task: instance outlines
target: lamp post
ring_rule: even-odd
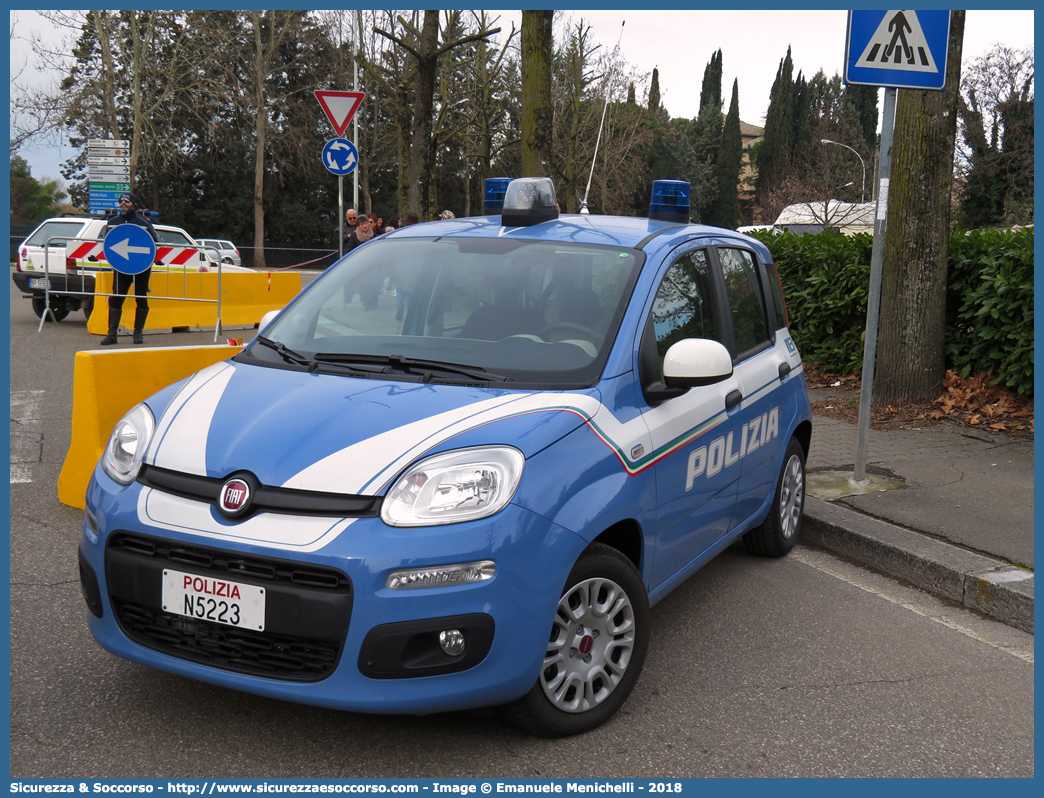
[[[860,161],[862,168],[862,179],[861,202],[865,202],[865,176],[866,172],[864,159],[860,155],[855,149],[848,145],[828,139],[822,138],[820,143],[831,144],[843,147],[853,152]]]

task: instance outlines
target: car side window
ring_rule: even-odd
[[[661,365],[668,348],[678,341],[689,338],[705,338],[722,342],[721,327],[707,252],[701,248],[684,253],[670,266],[657,292],[652,309],[652,318],[657,350]]]
[[[736,352],[739,357],[744,353],[762,346],[770,340],[767,317],[762,291],[755,262],[750,252],[740,249],[721,247],[718,252],[733,324]]]

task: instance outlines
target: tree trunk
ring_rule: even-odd
[[[437,74],[439,11],[426,9],[418,48],[418,64],[408,180],[408,207],[418,213],[422,222],[428,219],[429,193],[432,117],[435,82]]]
[[[254,27],[253,90],[255,94],[255,151],[253,205],[254,211],[254,256],[252,266],[258,269],[266,268],[264,246],[264,211],[263,200],[264,178],[264,158],[268,129],[268,111],[265,88],[268,71],[268,61],[274,48],[273,42],[276,23],[274,17],[270,22],[268,32],[271,41],[264,43],[263,38],[261,11],[250,11]]]
[[[546,176],[550,159],[550,143],[552,132],[551,84],[552,74],[551,66],[553,47],[553,10],[523,10],[522,15],[521,40],[522,106],[521,134],[522,144],[521,176]]]
[[[883,262],[881,308],[874,390],[874,404],[895,406],[933,398],[940,393],[944,372],[945,298],[950,217],[950,199],[965,11],[952,11],[945,92],[901,89],[898,94]]]

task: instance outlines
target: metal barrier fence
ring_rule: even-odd
[[[67,282],[74,277],[80,277],[80,291],[70,290],[50,291],[51,271],[50,266],[51,248],[57,240],[68,241],[66,236],[56,236],[48,239],[44,244],[44,256],[45,267],[43,284],[44,296],[44,310],[41,314],[37,332],[41,332],[49,314],[53,323],[58,322],[51,307],[50,295],[67,296],[101,297],[124,296],[129,298],[133,295],[128,288],[128,294],[100,293],[96,290],[86,291],[86,278],[90,276],[96,278],[99,272],[115,272],[110,265],[109,269],[99,268],[89,275],[87,269],[78,265],[71,275],[69,268],[63,269]],[[184,280],[183,296],[157,295],[152,291],[153,281],[157,275],[166,273],[168,292],[170,283],[170,273],[174,271],[187,277],[188,269],[177,270],[165,269],[155,270],[150,278],[148,296],[155,299],[161,299],[216,304],[215,335],[215,344],[221,333],[222,264],[219,260],[217,267],[217,299],[209,299],[202,296],[202,280],[200,284],[200,297],[188,297],[188,279]],[[181,249],[193,249],[200,251],[206,248],[199,246],[184,245]],[[96,243],[103,243],[103,239],[92,239]]]

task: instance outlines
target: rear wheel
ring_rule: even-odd
[[[69,314],[69,310],[66,306],[64,300],[57,296],[51,294],[50,301],[50,308],[54,315],[55,321],[61,321]],[[42,295],[38,297],[35,295],[32,299],[32,307],[37,316],[41,318],[44,316],[46,307],[44,298]]]
[[[500,709],[508,721],[538,735],[548,737],[562,737],[587,731],[605,722],[623,705],[637,680],[647,652],[649,639],[649,611],[647,594],[639,573],[631,562],[617,550],[601,544],[592,544],[574,565],[554,616],[540,674],[534,687],[521,699]]]
[[[792,438],[787,448],[772,504],[768,516],[761,526],[751,530],[743,536],[743,543],[748,552],[762,556],[781,557],[788,553],[794,546],[798,538],[802,521],[805,490],[805,455],[802,446],[796,439]]]

